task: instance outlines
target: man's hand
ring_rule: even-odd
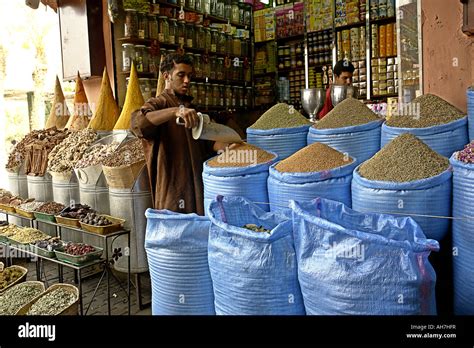
[[[178,111],[176,113],[176,117],[182,118],[183,119],[185,124],[185,128],[189,128],[190,129],[196,127],[199,123],[199,118],[195,109],[187,108],[183,107],[179,107]]]

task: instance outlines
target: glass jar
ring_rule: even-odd
[[[149,36],[150,38],[151,39],[158,39],[158,35],[159,31],[158,26],[157,16],[153,15],[148,15]]]
[[[194,98],[193,101],[195,104],[198,97],[198,88],[196,83],[192,83],[190,89],[190,95]]]
[[[130,9],[125,9],[125,20],[124,33],[125,37],[131,38],[135,38],[138,37],[138,13],[136,10]]]
[[[239,13],[239,19],[238,23],[242,25],[245,25],[245,4],[241,2],[238,3]]]
[[[211,101],[212,97],[211,92],[212,92],[209,84],[204,84],[204,86],[203,105],[206,107],[210,106]]]
[[[210,13],[212,16],[216,16],[217,14],[217,0],[210,0]]]
[[[291,59],[289,58],[285,58],[284,61],[284,68],[288,69],[289,68],[291,67]]]
[[[224,10],[225,6],[224,0],[217,0],[216,9],[216,16],[220,18],[224,18],[224,14],[225,14]]]
[[[245,40],[241,40],[241,54],[244,58],[245,57],[249,56],[249,40],[247,39],[243,39]]]
[[[154,74],[157,76],[158,72],[159,74],[159,70],[160,58],[159,54],[160,53],[156,54],[156,51],[151,48],[149,48],[149,72]]]
[[[176,43],[177,27],[178,27],[176,19],[173,18],[169,20],[169,34],[167,38],[167,42],[170,44],[174,44]],[[165,39],[166,41],[166,36]]]
[[[236,35],[233,40],[233,55],[237,56],[241,56],[241,39]]]
[[[151,88],[150,79],[146,78],[139,78],[139,83],[141,92],[145,101],[146,101],[151,98],[152,94],[151,92]]]
[[[194,57],[194,74],[196,78],[202,78],[203,75],[202,66],[201,54],[195,54]]]
[[[226,53],[226,35],[224,32],[220,32],[219,34],[218,49],[219,53],[224,54]]]
[[[210,59],[210,71],[209,78],[214,80],[215,79],[216,79],[217,60],[217,57],[213,56],[211,56]]]
[[[212,84],[212,100],[211,105],[216,106],[218,106],[220,101],[220,96],[218,84]]]
[[[185,7],[189,8],[190,9],[194,9],[195,7],[195,0],[185,0]]]
[[[192,23],[188,23],[187,25],[186,23],[186,47],[191,48],[195,47],[194,46],[195,40],[195,35],[194,26]]]
[[[176,3],[179,7],[184,7],[185,5],[185,0],[177,0]]]
[[[219,80],[224,80],[225,76],[224,75],[224,58],[220,57],[218,58],[217,59],[217,69],[216,78]]]
[[[201,0],[195,0],[194,3],[194,7],[195,11],[200,12],[202,12],[203,6],[202,8],[203,4],[203,1]]]
[[[226,54],[231,55],[232,55],[233,51],[233,40],[232,35],[228,33],[227,35],[226,33]]]
[[[202,0],[203,2],[203,12],[204,14],[208,14],[209,16],[210,12],[211,14],[210,7],[211,0]]]
[[[230,21],[232,16],[232,5],[231,0],[223,0],[225,1],[224,6],[224,17],[225,19]]]
[[[250,27],[251,25],[252,12],[252,8],[251,5],[245,4],[244,11],[244,25]]]
[[[218,38],[218,33],[217,29],[211,29],[211,37],[210,52],[217,52]]]
[[[209,56],[204,56],[202,60],[203,72],[202,78],[208,78],[210,75],[211,68],[210,65],[210,61]]]
[[[179,22],[178,20],[177,35],[177,41],[178,45],[183,46],[185,45],[186,33],[185,21],[184,20],[180,20]]]
[[[138,15],[138,38],[143,39],[147,39],[149,38],[148,23],[148,17],[146,12],[139,12]]]
[[[194,32],[195,38],[194,47],[203,50],[205,47],[205,40],[204,31],[202,25],[196,24],[194,27]]]
[[[145,72],[144,65],[144,58],[146,46],[144,45],[137,45],[134,47],[135,51],[135,65],[137,72]]]
[[[230,21],[235,23],[239,23],[239,4],[237,0],[232,0],[231,5],[231,14]]]
[[[232,72],[233,72],[232,79],[235,80],[240,80],[241,78],[240,74],[241,66],[240,61],[238,62],[234,61],[233,63],[233,67]]]
[[[197,95],[195,100],[194,101],[195,104],[201,106],[199,105],[203,105],[203,97],[205,93],[204,86],[204,84],[202,83],[197,83]]]
[[[244,87],[239,87],[239,93],[240,99],[240,103],[239,103],[241,108],[244,108],[246,106],[245,91]]]
[[[231,108],[232,106],[232,89],[230,85],[226,85],[225,90],[225,104],[227,108]]]
[[[204,31],[205,41],[205,48],[206,50],[210,50],[211,48],[212,37],[210,28],[208,27],[204,27]]]
[[[253,91],[252,87],[247,87],[246,90],[246,96],[245,94],[246,100],[246,106],[247,108],[251,108],[253,105]]]
[[[237,88],[238,87],[234,86],[232,88],[232,93],[231,106],[234,108],[236,108],[237,104]]]
[[[130,71],[131,67],[131,64],[134,58],[135,55],[134,44],[125,43],[123,44],[122,45],[122,71]]]
[[[169,41],[169,29],[170,27],[168,21],[168,17],[164,16],[159,16],[158,21],[158,41],[164,43],[168,39]]]

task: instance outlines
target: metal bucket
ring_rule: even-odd
[[[54,201],[53,200],[52,177],[48,172],[43,176],[27,176],[27,181],[29,198],[33,198],[37,201],[46,202]],[[45,223],[38,222],[38,229],[46,233],[51,236],[56,236],[56,227]]]
[[[148,264],[144,247],[147,220],[145,216],[146,209],[152,207],[152,201],[147,172],[145,167],[139,176],[132,190],[113,189],[109,188],[110,211],[110,215],[122,218],[126,220],[124,227],[130,230],[130,260],[132,273],[140,273],[148,271]],[[113,244],[113,248],[122,248],[122,254],[127,245],[127,235],[117,237]],[[121,272],[127,272],[127,259],[122,256],[114,265],[115,269]]]
[[[18,196],[22,198],[28,198],[28,189],[27,176],[24,174],[8,172],[8,181],[9,185],[8,189],[13,195]],[[28,227],[30,226],[30,222],[26,220],[15,217],[9,217],[9,222],[10,222],[19,226],[23,226]]]
[[[79,186],[76,175],[73,172],[71,177],[69,181],[64,181],[60,180],[53,176],[52,184],[53,188],[53,192],[54,202],[61,203],[67,206],[76,203],[80,202],[79,190]],[[65,241],[82,242],[82,233],[62,227],[61,230],[61,239]]]
[[[85,185],[80,182],[79,187],[80,203],[88,205],[93,209],[102,214],[110,214],[109,201],[109,189],[105,186],[99,186]],[[89,234],[82,234],[82,241],[87,244],[104,248],[105,246],[103,238],[94,236]],[[104,184],[106,179],[103,179]],[[99,179],[99,184],[101,181]],[[110,246],[109,249],[110,252]]]

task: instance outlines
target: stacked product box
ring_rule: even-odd
[[[391,58],[380,58],[372,59],[372,92],[374,96],[392,95],[397,93],[398,89],[399,82],[398,77],[398,58],[393,57]]]
[[[367,95],[367,75],[366,62],[365,60],[362,60],[358,61],[353,61],[352,64],[354,65],[355,69],[353,74],[353,78],[352,82],[354,87],[358,88],[360,98],[365,98]]]
[[[276,23],[276,32],[277,38],[283,38],[290,37],[303,34],[304,30],[304,5],[301,1],[297,3],[280,6],[275,9]]]
[[[296,107],[298,106],[298,109],[301,103],[301,89],[305,89],[305,76],[304,69],[297,69],[299,70],[291,71],[289,74],[290,90],[290,103]]]
[[[353,1],[355,0],[336,0],[335,4],[336,8],[335,12],[336,14],[335,19],[335,23],[336,27],[351,24],[358,23],[360,20],[360,0]]]
[[[273,7],[268,9],[264,9],[260,10],[254,12],[254,28],[255,42],[261,42],[275,39],[275,13]]]
[[[307,16],[306,17],[308,32],[318,31],[332,28],[333,22],[333,12],[334,0],[310,0],[305,3]]]
[[[352,61],[363,60],[366,56],[366,34],[365,27],[357,27],[337,32],[337,52],[338,60],[343,59],[348,59]]]
[[[394,17],[395,15],[395,11],[396,7],[395,4],[395,0],[370,0],[370,18],[373,19],[378,19],[390,17]]]
[[[397,56],[397,47],[396,30],[395,23],[388,23],[390,24],[382,25],[372,24],[371,29],[372,27],[372,58]]]

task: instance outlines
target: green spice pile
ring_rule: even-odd
[[[318,129],[327,129],[340,128],[360,125],[369,123],[375,121],[382,119],[371,110],[362,102],[354,98],[348,98],[339,103],[326,115],[318,122],[313,126]]]
[[[296,153],[278,163],[275,167],[279,172],[299,173],[308,172],[316,172],[333,169],[339,167],[349,164],[353,162],[352,158],[322,143],[313,143],[296,152]]]
[[[264,150],[252,145],[245,143],[243,143],[231,148],[227,148],[220,154],[207,162],[210,167],[242,167],[264,163],[271,161],[275,157],[273,154],[269,153]]]
[[[121,166],[130,165],[145,160],[145,157],[143,147],[141,140],[137,138],[130,141],[125,144],[121,147],[114,153],[105,159],[103,160],[102,164],[109,167],[117,167]]]
[[[0,296],[0,315],[13,315],[24,305],[31,301],[43,291],[41,287],[32,285],[28,282],[18,284],[7,290],[4,294]]]
[[[20,270],[19,268],[13,267],[8,267],[3,270],[0,274],[0,290],[2,290],[9,286],[9,285],[13,283],[24,275],[24,271]]]
[[[291,106],[285,103],[278,103],[265,112],[253,125],[248,128],[255,129],[259,129],[266,130],[278,128],[293,128],[311,124],[311,122],[300,113]]]
[[[37,241],[49,238],[50,236],[46,234],[39,230],[32,228],[22,228],[13,236],[9,238],[14,241],[22,244],[26,244],[33,243]]]
[[[258,226],[254,224],[246,224],[242,227],[250,230],[251,230],[255,232],[260,232],[271,233],[271,230],[267,229],[266,229],[262,226]]]
[[[41,297],[32,305],[27,314],[28,315],[57,315],[74,303],[77,299],[73,293],[62,288],[58,288]]]
[[[424,128],[449,123],[458,119],[462,118],[466,115],[454,106],[436,95],[428,94],[416,98],[402,110],[399,112],[400,116],[393,116],[388,119],[386,123],[388,126],[404,128]]]
[[[363,163],[359,169],[359,174],[363,177],[370,180],[400,182],[408,182],[427,178],[435,176],[443,172],[448,169],[449,163],[448,159],[440,155],[412,134],[405,133],[399,136],[386,145],[370,159]]]
[[[458,160],[468,164],[474,164],[474,141],[470,142],[472,143],[467,144],[463,150],[456,152],[455,157]]]

